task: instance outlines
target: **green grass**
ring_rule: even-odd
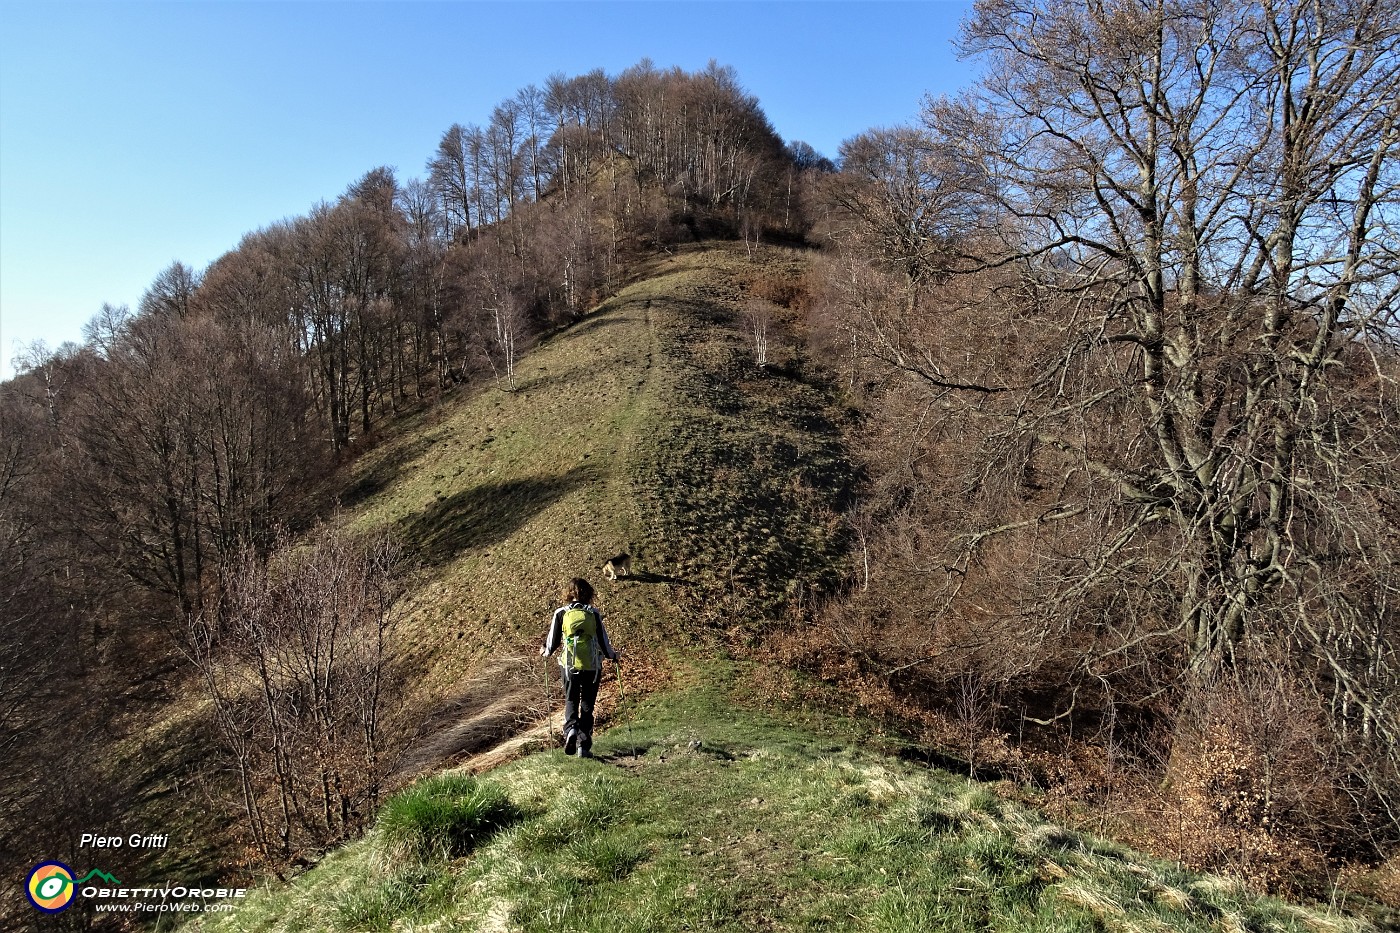
[[[629,723],[598,737],[598,761],[579,761],[554,750],[529,756],[494,772],[491,781],[505,790],[520,818],[453,858],[406,856],[389,866],[377,865],[373,840],[338,853],[294,884],[263,889],[237,915],[207,917],[203,929],[244,931],[361,930],[679,931],[683,930],[1002,931],[1303,931],[1368,929],[1364,924],[1252,896],[1221,879],[1195,876],[1121,846],[1056,826],[986,786],[866,751],[849,740],[858,723],[804,713],[801,721],[736,705],[729,667],[710,662],[696,666],[690,687],[655,697],[637,707]]]
[[[445,774],[424,780],[395,795],[382,808],[374,830],[374,840],[382,859],[389,864],[451,859],[465,855],[496,831],[514,821],[520,815],[506,793],[498,784],[462,774]]]
[[[452,874],[429,866],[410,864],[377,883],[371,880],[364,886],[353,889],[334,905],[333,928],[360,931],[389,931],[399,924],[427,915],[433,915],[447,908],[455,894],[455,880]]]

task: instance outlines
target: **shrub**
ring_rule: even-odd
[[[750,294],[787,309],[804,312],[810,308],[812,301],[806,282],[800,277],[780,272],[767,272],[754,277],[750,285]]]
[[[1295,893],[1305,889],[1309,881],[1324,883],[1326,854],[1349,820],[1345,797],[1337,792],[1326,759],[1328,737],[1313,686],[1278,669],[1256,665],[1210,691],[1195,691],[1187,698],[1168,770],[1162,837],[1175,845],[1178,858],[1190,868],[1229,874],[1276,892]]]
[[[378,852],[388,864],[410,859],[423,862],[456,858],[467,854],[498,830],[516,820],[521,815],[504,790],[497,785],[466,775],[449,774],[428,779],[413,786],[390,799],[381,810],[376,829]]]

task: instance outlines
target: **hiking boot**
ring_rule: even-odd
[[[578,745],[578,732],[571,730],[566,735],[564,748],[566,755],[574,755]]]
[[[591,740],[587,737],[583,737],[578,744],[577,755],[580,759],[584,759],[593,757],[591,753]]]

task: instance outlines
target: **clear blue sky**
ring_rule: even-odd
[[[969,2],[512,2],[122,2],[81,3],[0,1],[0,378],[9,377],[16,348],[40,339],[52,346],[74,339],[104,301],[134,306],[151,280],[175,259],[201,270],[249,232],[333,198],[368,169],[389,164],[404,179],[420,176],[443,131],[453,123],[485,123],[494,104],[557,71],[571,76],[600,67],[612,75],[648,56],[660,67],[702,68],[711,58],[734,67],[784,140],[802,139],[832,157],[841,141],[869,127],[913,120],[925,93],[953,93],[971,82],[972,67],[956,58],[950,44]]]

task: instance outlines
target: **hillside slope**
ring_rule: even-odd
[[[357,461],[342,505],[353,528],[394,530],[418,561],[399,630],[405,701],[398,720],[418,729],[397,777],[418,783],[386,806],[374,831],[289,884],[266,884],[236,913],[202,918],[196,929],[256,931],[487,930],[1367,930],[1367,923],[1258,899],[1222,879],[1201,877],[1048,822],[1009,800],[1011,788],[973,783],[882,754],[875,725],[810,710],[775,710],[749,662],[726,660],[773,626],[800,618],[804,601],[839,581],[842,551],[838,517],[853,476],[842,454],[839,406],[804,364],[791,334],[767,368],[753,365],[741,324],[759,278],[799,274],[801,256],[770,251],[754,264],[738,252],[710,249],[661,260],[578,324],[548,340],[523,361],[514,388],[486,390],[419,416]],[[622,685],[608,677],[597,762],[568,759],[549,742],[548,718],[558,706],[551,666],[536,655],[542,629],[563,580],[578,573],[593,579],[624,658]],[[435,835],[441,814],[485,787],[503,805],[485,827]],[[633,552],[635,579],[607,582],[597,569],[617,549]]]
[[[400,537],[417,566],[400,627],[406,700],[400,720],[424,725],[404,764],[404,776],[483,752],[499,739],[536,727],[556,702],[551,668],[536,655],[546,621],[567,578],[583,575],[594,583],[635,690],[665,679],[666,647],[752,631],[839,577],[839,507],[849,480],[831,402],[818,379],[807,377],[795,347],[775,338],[774,365],[757,368],[739,326],[751,281],[800,274],[801,254],[771,249],[753,261],[734,251],[708,248],[660,260],[579,323],[547,340],[521,361],[514,386],[491,388],[419,416],[358,461],[342,503],[352,529],[388,529]],[[600,572],[605,559],[621,550],[633,554],[633,579],[610,582]]]

